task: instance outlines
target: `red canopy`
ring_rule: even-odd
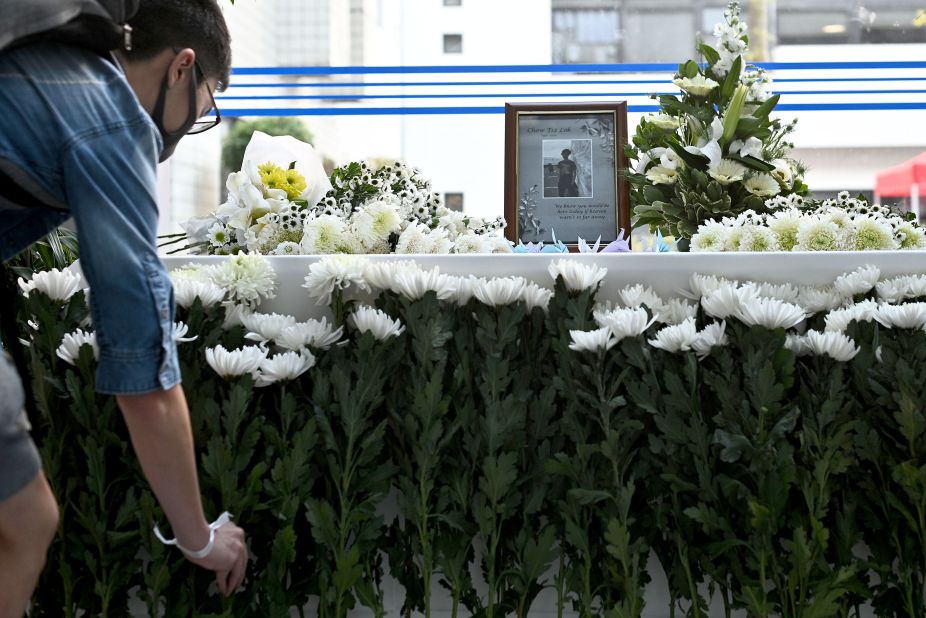
[[[880,197],[910,197],[912,184],[919,185],[919,193],[926,196],[926,151],[910,160],[881,172],[876,175],[874,194]]]

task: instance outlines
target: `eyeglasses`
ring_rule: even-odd
[[[210,98],[211,106],[200,120],[196,121],[187,133],[187,135],[192,135],[202,133],[217,126],[221,121],[221,115],[214,98],[213,93],[209,86],[208,82],[206,82],[206,88]],[[204,75],[197,61],[194,60],[194,68],[193,83],[198,84],[201,75]],[[214,112],[214,118],[202,119],[209,115]]]

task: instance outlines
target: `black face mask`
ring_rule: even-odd
[[[198,118],[196,86],[200,80],[195,63],[191,68],[192,73],[189,93],[189,109],[187,118],[177,130],[169,133],[164,126],[164,111],[168,86],[167,74],[163,79],[155,106],[151,116],[162,137],[163,146],[160,155],[159,162],[163,162],[171,156],[180,140],[184,137],[193,126]]]

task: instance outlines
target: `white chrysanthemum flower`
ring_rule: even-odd
[[[512,304],[522,299],[526,281],[523,277],[501,277],[503,278],[480,279],[474,284],[473,295],[483,304],[494,307]]]
[[[722,159],[715,164],[709,166],[708,171],[709,176],[722,185],[728,185],[743,180],[747,171],[746,167],[736,161],[729,159]]]
[[[784,346],[787,349],[791,351],[797,356],[803,356],[809,353],[809,349],[806,342],[805,338],[801,335],[787,334]]]
[[[674,185],[677,180],[679,171],[660,165],[653,167],[646,171],[645,175],[648,180],[654,184]]]
[[[799,289],[790,283],[778,284],[763,282],[756,285],[756,294],[761,297],[769,298],[773,298],[787,302],[798,304],[799,294]]]
[[[291,241],[283,241],[276,245],[276,247],[269,253],[272,255],[282,256],[291,255],[302,255],[302,246],[298,243]]]
[[[176,343],[183,343],[195,341],[198,337],[198,336],[187,337],[189,329],[188,325],[181,321],[174,323],[174,327],[173,337]]]
[[[770,197],[776,195],[780,192],[780,186],[777,180],[769,174],[763,173],[758,173],[745,180],[743,184],[746,190],[755,195],[762,197]]]
[[[222,301],[225,296],[225,290],[210,281],[202,281],[191,279],[174,279],[173,286],[176,304],[181,307],[188,308],[192,306],[196,298],[199,298],[204,308],[210,307]]]
[[[899,303],[907,299],[926,297],[926,276],[922,275],[914,275],[912,276],[901,276],[879,282],[876,286],[877,292],[879,297],[886,302],[894,304]]]
[[[701,331],[697,333],[697,337],[691,344],[692,348],[698,356],[702,360],[708,356],[713,348],[727,345],[729,340],[725,333],[726,321],[714,322],[708,325]]]
[[[755,225],[744,225],[740,230],[740,237],[737,250],[743,252],[771,252],[778,251],[779,247],[777,237],[773,231],[766,227]]]
[[[99,358],[99,349],[95,333],[77,329],[75,332],[65,334],[60,345],[55,352],[57,356],[69,364],[75,365],[80,354],[80,348],[84,345],[89,345],[92,347],[95,360]]]
[[[353,288],[367,292],[371,291],[364,275],[369,262],[366,258],[353,255],[334,255],[322,259],[312,264],[302,286],[307,289],[310,297],[315,298],[318,305],[328,305],[335,290],[343,291]]]
[[[704,275],[697,273],[693,273],[689,279],[689,286],[691,290],[691,294],[683,294],[696,301],[723,287],[731,286],[737,288],[737,282],[728,280],[724,278],[711,275]]]
[[[767,223],[768,228],[775,234],[781,251],[792,251],[798,243],[798,233],[802,217],[801,213],[795,209],[788,209],[783,211],[775,212],[768,218]]]
[[[303,227],[303,235],[301,241],[302,253],[309,255],[320,255],[340,253],[349,253],[349,245],[346,239],[350,234],[346,223],[341,217],[334,215],[319,215],[306,221]]]
[[[257,341],[262,343],[276,340],[284,329],[295,324],[296,320],[294,316],[272,313],[268,314],[255,312],[241,316],[241,323],[248,332],[245,336],[247,339]]]
[[[451,239],[455,241],[457,237],[468,233],[468,218],[464,213],[457,211],[450,210],[445,207],[440,207],[437,212],[438,222],[438,226],[447,229]]]
[[[605,327],[592,331],[570,330],[571,342],[568,347],[573,351],[584,352],[599,352],[613,348],[617,341],[610,329]]]
[[[685,77],[673,79],[673,83],[682,90],[696,96],[704,96],[711,92],[714,88],[718,88],[719,83],[700,74],[692,78]]]
[[[878,312],[879,306],[875,301],[867,300],[862,302],[850,305],[846,307],[830,311],[824,318],[825,326],[825,331],[840,332],[844,332],[852,321],[861,322],[869,322],[875,319]]]
[[[280,347],[292,351],[298,351],[306,347],[322,350],[326,350],[338,343],[343,335],[343,327],[334,328],[333,324],[329,324],[325,316],[318,320],[311,320],[294,324],[283,329],[273,341]]]
[[[699,226],[697,231],[692,237],[690,243],[690,252],[715,252],[724,251],[727,243],[728,229],[726,226],[713,220],[710,220]]]
[[[926,248],[926,229],[918,226],[910,222],[905,222],[898,225],[894,230],[895,239],[898,245],[901,250],[907,250],[922,249]]]
[[[676,325],[696,316],[698,307],[697,305],[678,298],[672,298],[660,306],[656,315],[657,321],[669,325]]]
[[[642,308],[618,308],[595,312],[594,317],[598,326],[609,328],[618,341],[628,337],[635,337],[642,334],[655,322],[655,318],[650,318],[646,310]]]
[[[564,259],[549,262],[548,271],[554,281],[561,277],[567,289],[576,292],[587,290],[596,290],[607,274],[607,269],[593,264],[586,264],[573,260]]]
[[[898,305],[892,305],[884,304],[880,305],[877,312],[874,317],[881,324],[887,328],[912,329],[923,329],[926,325],[926,303],[921,302]]]
[[[804,309],[791,303],[787,303],[776,299],[757,298],[748,300],[743,299],[736,317],[749,326],[759,326],[770,329],[784,328],[788,329],[800,324],[806,317]]]
[[[493,254],[509,254],[513,253],[513,244],[507,239],[497,234],[487,234],[485,237],[485,241],[488,246],[489,252]]]
[[[426,254],[431,253],[433,243],[430,236],[430,230],[426,225],[419,223],[411,223],[400,233],[394,253],[401,254]]]
[[[654,339],[647,341],[652,347],[659,348],[671,353],[685,352],[691,350],[694,343],[697,339],[698,335],[694,318],[689,318],[680,324],[666,327],[657,332]]]
[[[229,231],[224,224],[217,222],[208,229],[207,236],[208,242],[214,247],[221,247],[230,244],[232,241],[232,237]]]
[[[635,285],[627,286],[619,291],[619,296],[622,302],[626,307],[633,308],[642,306],[646,306],[654,312],[660,310],[664,304],[662,300],[651,287],[640,284],[633,284]]]
[[[397,273],[401,271],[420,270],[420,266],[415,262],[406,260],[386,261],[370,260],[367,264],[363,274],[363,277],[373,290],[387,290],[392,288],[393,282]]]
[[[247,375],[255,376],[260,365],[267,355],[266,349],[256,346],[250,346],[229,352],[223,346],[219,345],[213,348],[207,348],[205,352],[206,360],[209,365],[217,374],[226,379]]]
[[[845,209],[837,207],[833,207],[826,210],[822,215],[822,219],[834,223],[847,237],[851,235],[854,231],[852,218]]]
[[[797,238],[797,244],[793,249],[803,251],[834,251],[841,249],[841,234],[838,225],[815,216],[806,216],[801,221],[798,227]]]
[[[906,277],[897,277],[887,280],[878,282],[876,285],[877,294],[879,298],[888,303],[894,304],[899,303],[907,298],[908,287]]]
[[[300,352],[293,351],[277,354],[272,357],[261,359],[255,385],[256,387],[264,387],[279,382],[289,381],[299,377],[315,365],[315,357],[307,349]]]
[[[532,311],[535,308],[539,308],[546,312],[554,293],[549,289],[540,286],[535,283],[528,283],[524,288],[522,298],[527,307],[528,311]]]
[[[851,273],[847,273],[842,275],[835,280],[834,285],[835,290],[840,294],[848,298],[869,293],[876,285],[880,277],[880,269],[871,265],[866,265]]]
[[[792,302],[801,306],[806,310],[808,314],[814,314],[829,311],[838,307],[845,303],[845,298],[836,292],[832,286],[825,287],[801,286],[798,290],[798,295],[797,300]]]
[[[397,204],[385,199],[380,199],[363,204],[352,216],[350,220],[350,230],[364,247],[373,247],[388,239],[392,233],[397,233],[401,226],[402,220],[398,212]]]
[[[679,118],[661,113],[656,114],[652,114],[645,117],[645,120],[649,123],[661,129],[668,130],[674,130],[679,128],[680,124]]]
[[[482,281],[471,275],[464,277],[456,277],[456,283],[457,287],[456,292],[452,300],[458,306],[462,307],[468,304],[474,295],[474,290],[478,287],[482,285]]]
[[[860,352],[860,348],[856,346],[853,340],[842,333],[829,331],[825,332],[810,330],[802,337],[803,348],[806,352],[819,356],[827,356],[839,362],[847,362],[851,360]]]
[[[248,254],[240,254],[224,260],[219,266],[213,267],[210,271],[211,278],[214,283],[225,290],[229,299],[236,303],[245,304],[253,309],[264,299],[270,299],[275,298],[276,274],[267,259],[260,255]]]
[[[890,225],[879,219],[865,215],[858,215],[853,220],[854,232],[852,249],[859,251],[882,250],[892,250],[898,248],[898,244],[894,237],[894,232]]]
[[[439,273],[439,268],[435,266],[430,270],[426,271],[422,269],[405,269],[397,270],[393,275],[391,288],[393,292],[411,300],[417,300],[423,297],[428,291],[434,291],[439,300],[445,300],[452,297],[456,292],[458,284],[456,278]]]
[[[238,326],[242,326],[241,318],[251,312],[250,308],[245,305],[241,305],[226,301],[226,302],[221,303],[225,310],[225,318],[223,322],[223,328],[227,330]]]
[[[54,301],[65,302],[81,288],[81,276],[68,269],[60,270],[55,268],[48,271],[43,271],[34,273],[31,280],[27,281],[22,278],[17,279],[23,293],[27,298],[32,290],[38,290]]]
[[[397,337],[403,333],[405,329],[399,319],[393,319],[383,311],[374,308],[366,305],[361,305],[354,310],[349,319],[351,323],[359,332],[363,333],[370,332],[376,340],[383,341],[391,337]]]
[[[204,264],[188,263],[179,268],[171,270],[168,275],[174,285],[179,281],[194,281],[211,282],[212,278],[211,274],[214,267],[208,266]]]
[[[721,320],[737,315],[740,309],[742,302],[740,290],[734,284],[726,283],[718,286],[714,289],[701,297],[701,306],[708,315]]]
[[[486,239],[485,235],[470,233],[465,233],[457,236],[454,242],[453,252],[459,254],[480,254],[491,253],[490,246]]]

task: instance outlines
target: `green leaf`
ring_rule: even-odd
[[[702,43],[698,45],[698,49],[701,54],[709,65],[713,65],[720,61],[720,56],[718,52],[712,47],[706,44]]]
[[[744,88],[746,87],[739,84],[742,67],[742,56],[738,56],[734,61],[730,70],[721,85],[720,92],[722,99],[727,100],[734,94],[738,87]]]
[[[752,112],[752,116],[756,118],[765,118],[773,111],[780,99],[780,94],[775,94],[765,101]]]

